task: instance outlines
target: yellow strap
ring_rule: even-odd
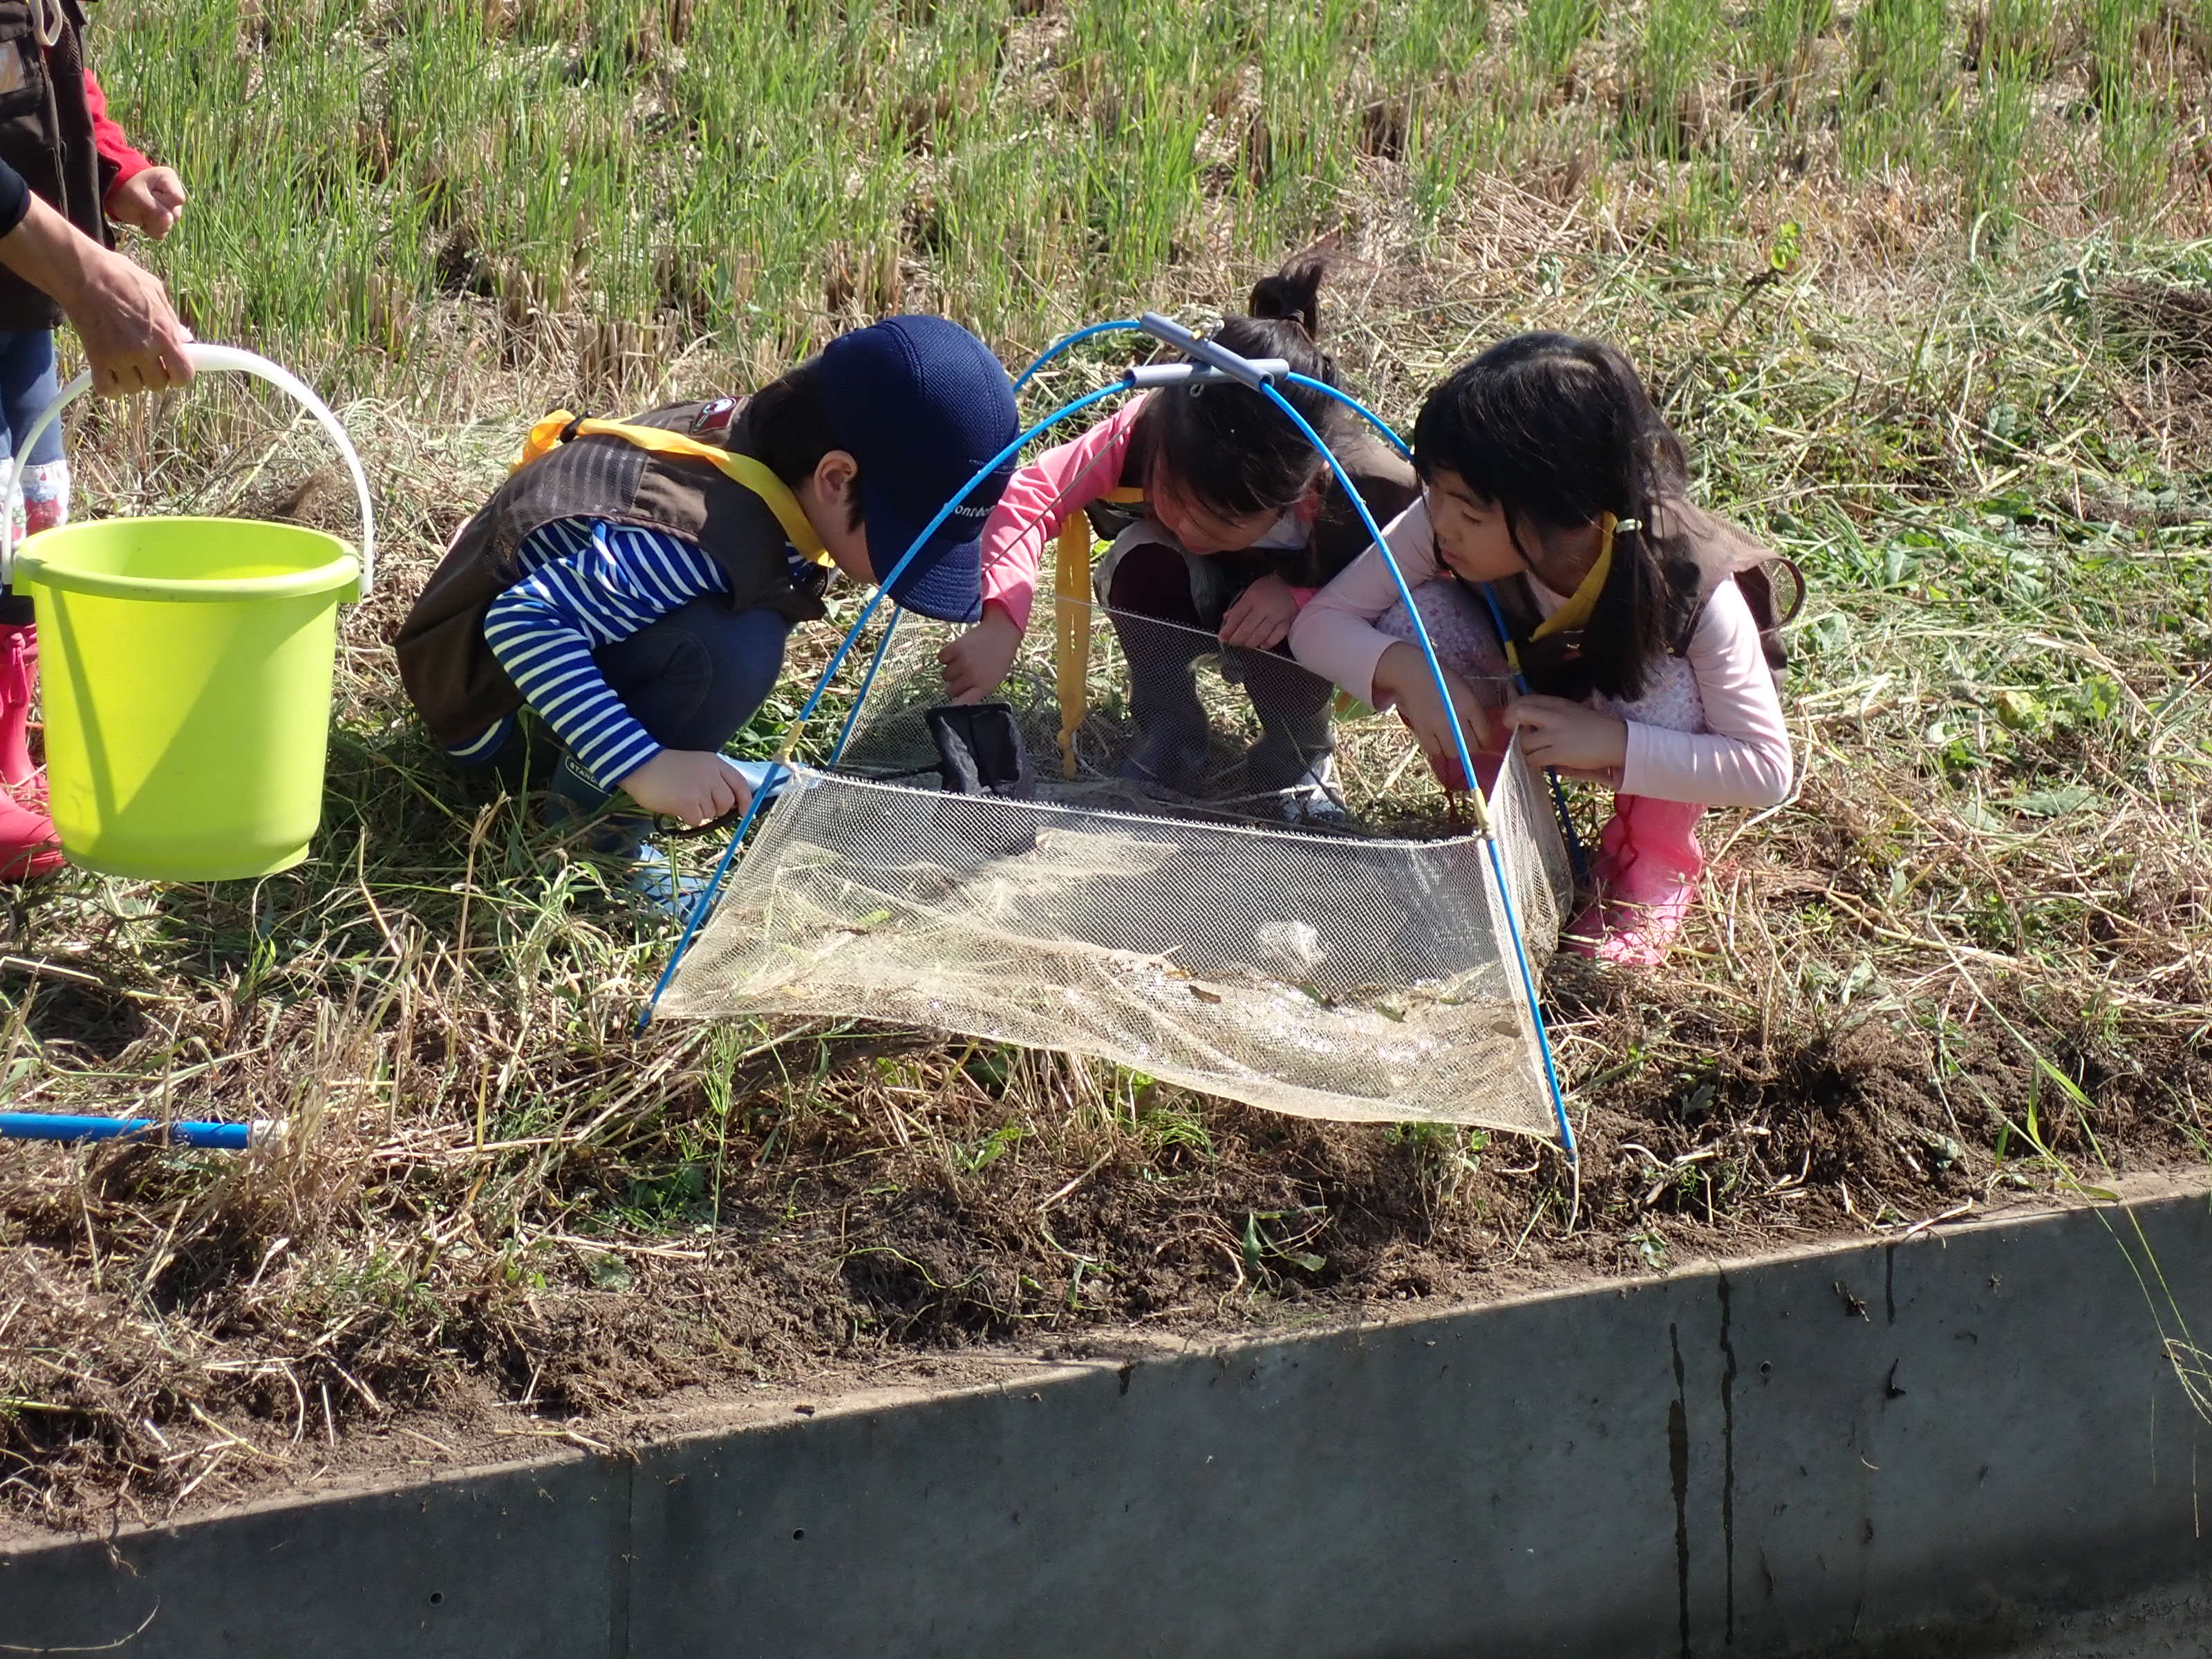
[[[1601,514],[1601,538],[1599,555],[1590,571],[1568,601],[1535,628],[1531,636],[1532,643],[1559,632],[1585,626],[1607,579],[1614,546],[1616,519],[1610,512]]]
[[[1055,644],[1056,691],[1060,708],[1060,746],[1064,776],[1073,781],[1079,771],[1074,738],[1087,714],[1087,686],[1092,617],[1090,602],[1092,542],[1090,523],[1080,509],[1070,514],[1059,531],[1056,573]],[[1119,505],[1142,502],[1143,489],[1122,485],[1107,492],[1102,499]]]
[[[1072,780],[1079,775],[1074,738],[1087,714],[1087,684],[1091,633],[1091,611],[1089,603],[1092,543],[1090,524],[1079,510],[1065,520],[1059,535],[1056,573],[1055,635],[1056,691],[1060,715],[1059,742],[1064,777]]]
[[[822,541],[788,487],[766,465],[757,459],[665,429],[602,419],[578,419],[561,409],[546,416],[531,428],[515,471],[550,452],[568,436],[610,435],[618,437],[650,452],[705,461],[759,497],[776,518],[795,550],[815,564],[829,568],[832,562]]]

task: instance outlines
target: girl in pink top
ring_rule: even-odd
[[[1704,862],[1693,825],[1708,806],[1772,806],[1789,796],[1794,768],[1769,650],[1751,603],[1769,601],[1758,544],[1686,501],[1684,454],[1626,356],[1608,344],[1537,332],[1507,339],[1457,371],[1425,401],[1413,440],[1424,495],[1385,535],[1435,636],[1446,678],[1471,744],[1494,754],[1516,728],[1533,763],[1612,785],[1617,794],[1594,869],[1596,900],[1569,928],[1571,947],[1616,962],[1661,961],[1694,897]],[[1370,550],[1304,610],[1291,635],[1298,659],[1379,708],[1395,707],[1447,782],[1459,770],[1448,718],[1380,554]],[[1534,694],[1504,700],[1506,660],[1471,584],[1489,585]]]
[[[1251,698],[1264,734],[1246,757],[1243,791],[1273,798],[1287,818],[1327,820],[1343,811],[1331,781],[1330,683],[1297,666],[1285,643],[1300,605],[1369,544],[1356,511],[1317,453],[1281,412],[1253,390],[1220,381],[1145,393],[1085,434],[1016,471],[983,534],[983,619],[940,653],[949,693],[960,702],[988,696],[1009,671],[1028,622],[1044,543],[1072,514],[1088,510],[1095,532],[1113,542],[1095,581],[1130,667],[1132,713],[1140,734],[1121,771],[1133,782],[1188,793],[1200,782],[1211,732],[1193,673],[1196,659],[1216,649]],[[1316,344],[1323,260],[1309,255],[1256,285],[1246,316],[1228,318],[1212,337],[1247,357],[1286,359],[1295,370],[1334,385],[1335,367]],[[1393,516],[1419,494],[1413,470],[1326,394],[1285,383],[1280,390],[1338,453],[1379,523]]]

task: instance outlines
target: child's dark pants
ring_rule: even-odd
[[[735,611],[719,597],[705,597],[685,604],[626,639],[596,648],[592,657],[608,684],[644,729],[665,748],[717,752],[760,708],[781,678],[789,620],[766,608]],[[527,739],[520,729],[486,763],[511,789],[549,782],[550,757],[530,756]],[[611,789],[619,780],[602,780]]]
[[[628,638],[596,649],[593,658],[611,687],[642,726],[664,748],[716,752],[757,713],[781,678],[789,620],[769,609],[734,611],[724,601],[713,597],[690,601]]]

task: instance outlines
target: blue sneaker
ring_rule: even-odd
[[[688,921],[699,896],[708,888],[710,878],[704,874],[684,872],[677,866],[671,852],[645,846],[623,884],[647,906],[678,921]]]
[[[575,763],[573,756],[564,755],[554,770],[538,813],[540,824],[560,832],[569,847],[597,860],[627,868],[622,884],[653,907],[673,916],[688,914],[690,901],[704,885],[702,878],[679,875],[667,855],[655,848],[650,837],[651,820],[641,814],[605,811],[615,793],[599,785]]]

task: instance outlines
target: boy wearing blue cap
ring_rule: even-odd
[[[825,615],[823,595],[833,568],[866,584],[888,574],[945,501],[1018,435],[1016,407],[1006,373],[981,340],[945,319],[902,315],[849,333],[752,397],[667,406],[622,423],[554,415],[539,422],[510,477],[459,532],[419,597],[395,642],[404,684],[428,728],[458,763],[520,781],[531,744],[517,717],[527,705],[563,745],[550,780],[545,820],[560,823],[599,810],[618,787],[643,811],[701,823],[744,806],[747,786],[720,753],[776,684],[790,628]],[[980,532],[1012,469],[1004,462],[922,544],[890,591],[897,604],[943,621],[971,622],[980,614]],[[593,850],[635,859],[644,852],[645,818],[616,813],[593,827]]]

